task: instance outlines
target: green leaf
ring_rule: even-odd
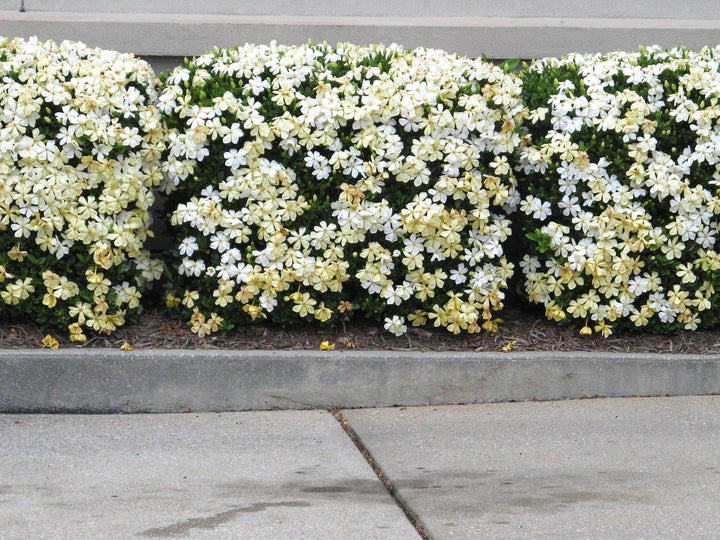
[[[506,74],[517,69],[521,62],[521,58],[514,58],[512,59],[507,59],[500,63],[498,67],[501,67]]]
[[[552,238],[547,234],[538,229],[534,231],[529,233],[526,233],[526,237],[537,245],[537,248],[540,253],[545,253],[551,249]]]

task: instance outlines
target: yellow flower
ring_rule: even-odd
[[[221,324],[223,323],[224,319],[214,312],[212,312],[210,316],[207,320],[207,325],[208,323],[211,332],[215,332],[219,330]]]
[[[582,335],[592,335],[592,330],[589,326],[585,325],[584,327],[580,329],[579,334]]]
[[[334,343],[332,344],[328,341],[322,341],[319,347],[320,350],[333,350],[335,349],[335,345]]]
[[[46,270],[42,275],[44,285],[49,289],[52,289],[60,284],[60,275],[56,274],[50,270]]]
[[[213,292],[213,296],[216,298],[215,305],[222,307],[226,306],[233,301],[233,297],[230,293],[231,291],[221,285],[220,287]]]
[[[74,342],[84,343],[87,341],[87,337],[85,335],[82,331],[82,327],[80,323],[74,323],[68,326],[71,333],[70,340]]]
[[[85,274],[88,285],[88,289],[96,294],[103,295],[107,294],[109,292],[111,283],[110,280],[104,278],[104,275],[101,273],[97,273],[91,270],[87,270]]]
[[[596,332],[600,332],[603,336],[605,338],[609,337],[612,333],[612,327],[609,325],[604,321],[600,321],[597,325],[595,325],[594,329]]]
[[[692,265],[680,264],[676,273],[676,276],[682,278],[682,283],[694,283],[696,279],[695,275],[692,271]]]
[[[22,262],[28,254],[27,252],[20,249],[19,245],[15,245],[11,250],[7,252],[10,259],[15,261]]]
[[[304,317],[310,314],[315,314],[315,306],[317,302],[311,298],[309,293],[296,293],[293,295],[293,299],[296,305],[292,308],[294,312],[298,313],[300,317]]]
[[[43,300],[42,303],[50,308],[52,308],[56,306],[57,302],[57,300],[55,296],[49,293],[47,293],[43,296]]]
[[[316,310],[314,315],[316,319],[322,322],[326,322],[328,320],[332,317],[332,311],[324,305],[324,302],[321,302],[319,306]]]
[[[132,351],[133,349],[133,347],[126,341],[124,341],[122,346],[120,348],[121,350],[126,351]]]
[[[566,314],[561,307],[553,301],[548,304],[546,311],[546,316],[549,320],[560,321],[564,320],[566,318]]]
[[[497,332],[498,330],[498,322],[502,322],[501,321],[500,319],[495,319],[491,320],[487,320],[483,322],[482,327],[485,330],[489,332]]]
[[[513,346],[517,344],[517,340],[509,340],[501,349],[506,352],[511,351],[515,348]]]
[[[0,291],[0,295],[7,304],[16,305],[21,301],[27,299],[35,289],[32,284],[32,280],[28,277],[23,280],[19,279],[13,283],[7,285],[5,291]]]
[[[57,340],[56,340],[49,334],[48,333],[42,341],[42,348],[46,348],[57,349],[59,348],[59,344]]]
[[[250,319],[254,321],[260,318],[267,318],[267,317],[262,308],[263,307],[251,304],[247,304],[243,306],[243,310],[252,318]]]
[[[697,305],[697,310],[700,311],[706,310],[711,308],[712,304],[709,299],[704,296],[701,291],[695,291],[695,298],[692,302]]]
[[[0,266],[0,283],[5,281],[7,279],[11,279],[15,276],[6,270],[5,266],[1,265]]]
[[[190,291],[186,290],[183,297],[182,304],[189,308],[193,308],[195,304],[195,301],[199,300],[199,295],[198,291]]]
[[[165,298],[165,303],[168,308],[172,308],[177,307],[180,303],[181,302],[180,298],[176,297],[172,294],[168,294]]]
[[[98,243],[94,248],[93,253],[93,258],[94,262],[100,266],[105,269],[110,269],[113,265],[114,260],[113,253],[112,249],[108,246],[102,243]]]
[[[424,326],[427,322],[427,314],[421,310],[416,310],[415,312],[408,315],[407,318],[411,322],[413,326]]]

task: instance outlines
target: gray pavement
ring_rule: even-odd
[[[421,538],[343,429],[343,418],[410,512],[417,516],[428,538],[720,538],[720,396],[605,399],[402,408],[342,410],[338,420],[327,410],[133,415],[0,415],[0,538],[122,539],[135,538],[253,538],[387,539]]]
[[[419,537],[334,417],[325,411],[280,411],[244,413],[112,416],[16,415],[0,416],[0,539],[119,539],[142,538],[297,539],[326,538],[348,539],[381,538],[411,539]]]
[[[692,398],[664,398],[608,399],[534,403],[513,403],[450,407],[347,411],[346,418],[411,509],[418,515],[433,539],[524,538],[720,538],[720,397],[696,397]]]
[[[573,0],[546,0],[539,2],[524,0],[447,0],[440,2],[430,0],[349,2],[342,0],[268,0],[261,2],[174,0],[125,0],[121,2],[90,0],[24,0],[24,12],[19,12],[20,0],[0,0],[0,35],[12,37],[36,35],[42,39],[71,39],[106,48],[135,53],[149,59],[158,71],[178,64],[178,57],[199,55],[216,47],[230,47],[246,43],[266,43],[274,39],[287,44],[302,44],[308,42],[400,43],[410,48],[419,46],[437,48],[475,57],[485,54],[488,58],[533,58],[564,55],[573,52],[597,52],[621,49],[635,50],[639,44],[700,48],[717,44],[720,29],[716,0],[631,2],[616,0],[578,3]]]

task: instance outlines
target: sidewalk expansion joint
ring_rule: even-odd
[[[401,510],[423,540],[432,540],[418,517],[415,513],[402,498],[375,460],[371,453],[356,433],[352,428],[339,410],[334,409],[329,411],[335,418],[374,472],[392,498]]]

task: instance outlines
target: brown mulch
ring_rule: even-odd
[[[606,339],[598,335],[580,337],[577,327],[561,327],[544,319],[542,314],[526,313],[517,308],[505,309],[497,333],[466,334],[454,335],[442,329],[426,329],[410,328],[405,336],[396,337],[384,331],[379,323],[355,322],[330,330],[311,327],[282,327],[270,325],[251,326],[222,335],[218,334],[199,338],[183,323],[169,318],[161,312],[151,311],[145,312],[137,323],[127,325],[110,336],[94,336],[82,345],[71,342],[65,332],[53,330],[48,331],[29,324],[0,323],[0,348],[11,349],[41,348],[43,339],[48,333],[58,341],[60,348],[96,347],[118,349],[126,343],[134,349],[209,349],[316,350],[324,340],[338,350],[488,351],[501,351],[510,347],[516,351],[592,351],[626,353],[670,353],[711,354],[720,352],[720,329],[698,331],[668,336],[631,333],[613,335]]]

